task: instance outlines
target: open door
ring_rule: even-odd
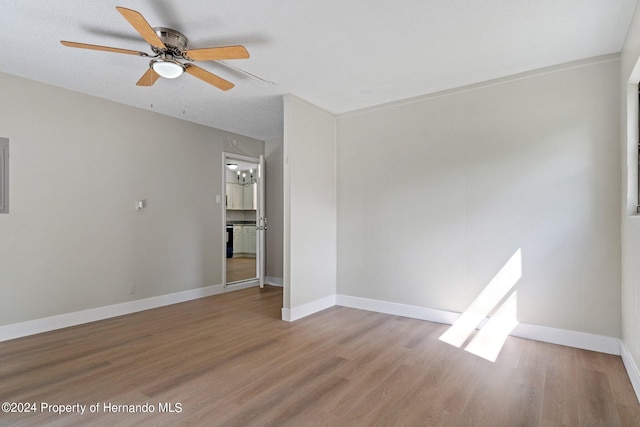
[[[264,156],[260,154],[258,169],[258,178],[257,183],[258,187],[257,196],[257,221],[256,225],[257,263],[257,273],[260,288],[264,288],[265,274],[265,248],[265,236],[267,228],[267,221],[265,207],[265,165]]]
[[[258,158],[223,152],[224,202],[222,220],[226,238],[223,241],[223,279],[225,288],[236,289],[241,289],[258,284],[262,288],[265,282],[265,234],[267,223],[265,216],[265,163],[262,155]]]

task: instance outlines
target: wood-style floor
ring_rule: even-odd
[[[312,426],[639,426],[640,408],[619,357],[509,337],[495,364],[437,340],[447,325],[340,307],[335,307],[289,324],[280,320],[282,289],[267,286],[263,290],[252,288],[34,336],[0,343],[0,402],[36,403],[36,413],[0,413],[0,425],[70,425]],[[41,404],[86,405],[85,415],[40,412]],[[143,404],[154,409],[153,413],[113,413],[104,409]]]
[[[226,279],[227,283],[244,280],[255,278],[257,276],[256,265],[256,258],[250,257],[235,257],[231,258],[226,258]]]

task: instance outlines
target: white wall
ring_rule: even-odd
[[[622,52],[621,99],[623,110],[621,155],[622,171],[622,320],[622,337],[624,346],[635,363],[636,381],[634,385],[640,399],[640,373],[638,369],[640,363],[640,216],[636,214],[635,208],[638,203],[637,179],[638,112],[638,88],[637,84],[640,80],[640,68],[638,64],[640,57],[640,9],[636,8]]]
[[[531,73],[445,93],[338,116],[338,293],[344,295],[463,312],[514,254],[521,250],[523,275],[516,284],[519,322],[616,337],[621,335],[620,305],[619,166],[619,61],[616,55]]]
[[[0,217],[0,325],[4,325],[222,283],[221,205],[215,203],[215,194],[224,194],[220,159],[223,151],[256,156],[264,152],[263,142],[0,73],[0,131],[11,143],[11,213]],[[134,200],[146,199],[147,207],[141,212],[134,212]],[[128,287],[132,282],[136,287],[135,295],[128,295]],[[237,148],[231,145],[231,139],[237,140]]]
[[[265,191],[267,196],[266,201],[266,216],[268,220],[268,227],[266,233],[266,277],[275,284],[282,284],[283,276],[283,172],[284,165],[283,139],[279,138],[277,139],[265,141],[265,164],[266,174]]]
[[[284,99],[284,234],[284,309],[295,310],[302,306],[335,297],[336,291],[336,138],[335,117],[328,113],[292,95],[287,95]],[[293,320],[299,315],[294,315],[288,320]]]

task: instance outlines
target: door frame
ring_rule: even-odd
[[[234,160],[247,163],[255,164],[259,170],[258,177],[260,181],[257,186],[257,193],[258,205],[256,211],[256,227],[260,222],[260,207],[264,205],[264,184],[265,174],[264,167],[259,167],[264,164],[263,155],[259,157],[254,157],[227,152],[222,152],[222,183],[221,187],[222,193],[221,204],[223,238],[221,239],[222,243],[222,284],[225,289],[230,290],[236,290],[256,286],[262,287],[264,283],[264,261],[266,258],[265,250],[265,245],[256,244],[256,276],[239,282],[227,283],[226,252],[227,239],[226,238],[227,229],[226,200],[226,185],[227,163]],[[264,242],[264,231],[262,239]],[[264,218],[264,211],[262,215]]]

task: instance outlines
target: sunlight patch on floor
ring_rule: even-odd
[[[515,286],[522,276],[522,264],[521,249],[518,249],[472,303],[468,308],[446,332],[440,336],[440,340],[454,346],[461,348],[477,328],[489,317],[489,319],[465,347],[465,350],[491,361],[495,361],[507,337],[513,330],[518,323],[517,318],[517,292]]]
[[[508,336],[518,324],[517,317],[517,291],[514,291],[489,320],[479,331],[465,348],[465,350],[478,356],[493,362],[496,360]]]

